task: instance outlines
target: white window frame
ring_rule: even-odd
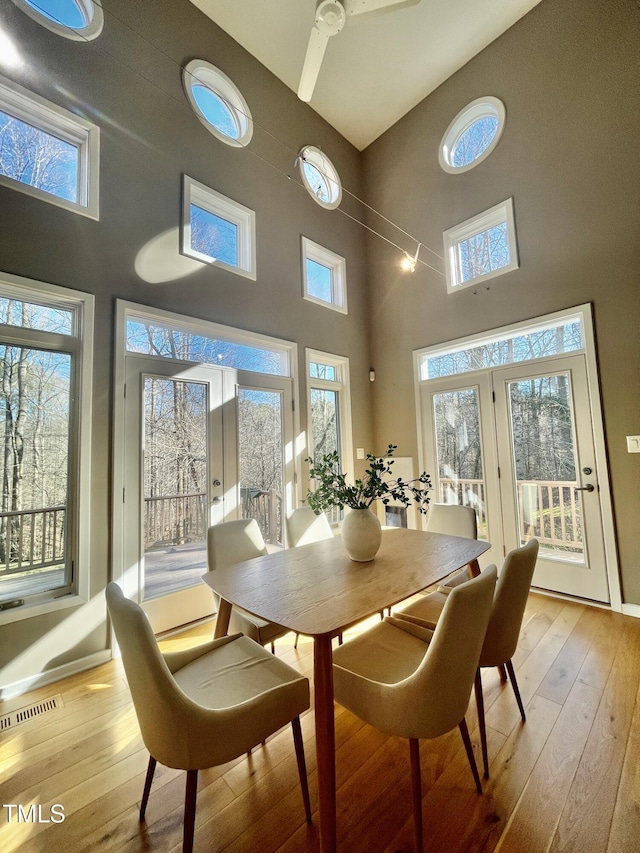
[[[77,202],[70,201],[4,175],[0,173],[0,184],[49,203],[97,220],[99,219],[99,151],[100,131],[97,126],[59,106],[42,98],[4,77],[0,77],[0,109],[21,121],[71,144],[78,149],[78,169]]]
[[[53,21],[24,0],[13,0],[14,4],[35,21],[52,32],[68,39],[84,42],[97,38],[102,31],[104,20],[102,4],[93,0],[74,0],[75,4],[80,8],[87,22],[86,26],[79,28],[72,28],[60,22]]]
[[[232,147],[244,147],[248,145],[253,135],[253,122],[250,109],[241,92],[226,74],[212,64],[200,59],[194,59],[183,68],[183,85],[185,93],[194,112],[199,120],[207,130],[219,140]],[[233,115],[237,123],[239,131],[239,138],[234,138],[222,132],[204,116],[197,103],[192,90],[193,83],[197,83],[208,89],[224,102]]]
[[[302,148],[298,155],[298,163],[301,177],[304,187],[316,203],[326,209],[335,209],[340,205],[342,197],[342,185],[337,169],[330,159],[317,146],[307,145]],[[325,182],[329,197],[326,201],[317,195],[316,190],[310,183],[304,169],[305,162],[316,168]]]
[[[498,144],[505,126],[506,114],[504,104],[498,98],[491,96],[486,96],[477,99],[468,104],[457,114],[448,127],[444,134],[439,147],[439,162],[442,169],[449,174],[458,174],[463,173],[477,166],[490,155]],[[495,135],[491,142],[481,154],[469,163],[461,166],[454,165],[452,161],[452,155],[457,143],[463,134],[478,120],[491,117],[497,119],[498,125]]]
[[[331,390],[338,393],[338,413],[339,417],[338,430],[342,471],[347,474],[347,478],[353,478],[354,471],[351,405],[349,358],[317,350],[305,348],[305,371],[307,387],[307,442],[308,456],[312,455],[313,444],[311,430],[312,426],[311,411],[311,389]],[[310,364],[315,362],[330,365],[336,369],[337,379],[333,380],[311,377],[310,372]]]
[[[477,285],[515,269],[519,269],[519,263],[513,204],[513,198],[508,199],[444,232],[443,236],[444,242],[447,289],[448,293]],[[460,258],[459,245],[472,237],[482,233],[505,222],[507,226],[507,237],[510,259],[510,263],[497,269],[463,282]]]
[[[346,262],[345,258],[303,236],[302,237],[302,262],[303,298],[318,305],[346,314],[348,313],[347,304],[346,275]],[[307,259],[329,268],[331,275],[331,301],[327,301],[309,294],[307,274]]]
[[[253,280],[257,279],[256,264],[256,219],[254,211],[185,175],[184,174],[183,193],[183,217],[181,233],[182,241],[182,254],[195,259],[226,270]],[[237,226],[238,248],[238,265],[234,266],[213,258],[192,248],[191,243],[191,203]]]
[[[73,418],[77,421],[70,444],[70,452],[75,458],[71,463],[75,479],[70,483],[69,512],[74,514],[74,533],[70,546],[70,557],[75,565],[71,593],[60,596],[60,589],[39,595],[30,603],[28,598],[22,606],[0,611],[0,625],[80,605],[90,600],[91,487],[91,439],[94,307],[94,295],[0,272],[0,296],[70,308],[76,311],[76,330],[73,336],[64,336],[60,349],[74,354],[77,379],[74,386],[78,397]],[[55,336],[20,327],[3,327],[7,330],[6,339],[13,338],[17,344],[47,348],[47,340]]]

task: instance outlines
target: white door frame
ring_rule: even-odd
[[[587,383],[592,416],[596,465],[599,477],[600,491],[599,495],[601,511],[607,576],[609,587],[611,609],[618,612],[623,611],[609,471],[608,467],[595,344],[595,338],[591,303],[572,308],[436,345],[414,351],[414,379],[419,468],[425,470],[426,460],[424,434],[425,426],[421,403],[421,388],[432,380],[422,377],[422,365],[425,357],[473,346],[478,346],[486,341],[509,337],[515,333],[524,334],[528,331],[546,326],[552,326],[572,318],[580,319],[582,326],[584,349],[579,351],[584,353],[587,375]]]
[[[111,578],[124,589],[130,585],[126,582],[125,537],[125,513],[123,499],[126,477],[124,465],[126,425],[125,419],[126,341],[126,324],[129,316],[144,317],[161,325],[178,326],[212,337],[245,346],[265,347],[279,352],[282,364],[287,366],[282,375],[260,374],[237,369],[223,369],[223,407],[235,410],[237,387],[254,387],[282,392],[284,405],[292,408],[283,410],[285,448],[284,453],[285,470],[284,513],[295,507],[295,486],[304,450],[296,437],[300,435],[299,408],[296,402],[299,398],[297,371],[297,345],[292,342],[242,330],[195,318],[117,299],[114,368],[114,415],[112,481],[112,567]],[[237,444],[233,419],[228,417],[223,419],[225,452],[237,464]],[[237,517],[237,502],[226,500],[225,519]],[[112,629],[111,634],[112,649],[118,649]],[[183,371],[187,366],[188,362],[182,362]],[[170,360],[156,358],[160,362]]]

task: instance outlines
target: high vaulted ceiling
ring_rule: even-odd
[[[541,0],[422,0],[417,5],[383,13],[349,18],[343,30],[329,41],[311,103],[315,110],[359,149],[363,149],[450,76],[535,6]],[[190,0],[290,88],[297,91],[311,29],[314,23],[316,0]],[[478,92],[478,96],[492,93]]]

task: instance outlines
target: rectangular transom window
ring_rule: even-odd
[[[509,199],[447,231],[444,235],[446,271],[448,292],[474,285],[519,267],[518,259],[512,199]]]
[[[584,336],[582,318],[578,315],[532,326],[522,324],[507,334],[489,334],[483,339],[448,347],[433,347],[419,355],[420,379],[425,380],[468,373],[480,370],[584,350]]]
[[[0,183],[40,199],[98,220],[99,128],[70,112],[45,100],[3,77],[0,81]]]
[[[256,279],[255,234],[255,212],[184,175],[183,202],[182,250],[185,255],[225,269],[254,280]]]
[[[126,324],[126,349],[130,352],[186,361],[199,364],[210,364],[223,367],[230,367],[270,375],[289,376],[291,372],[289,354],[288,350],[274,346],[243,343],[196,331],[180,324],[163,323],[155,319],[129,314]]]
[[[347,314],[346,281],[346,262],[344,258],[303,236],[302,241],[303,285],[303,297],[312,302]]]

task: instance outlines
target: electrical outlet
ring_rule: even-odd
[[[364,459],[365,457],[365,453],[364,448],[357,448],[356,451],[356,455],[357,459]]]
[[[640,453],[640,434],[635,436],[627,436],[627,447],[629,453]]]

